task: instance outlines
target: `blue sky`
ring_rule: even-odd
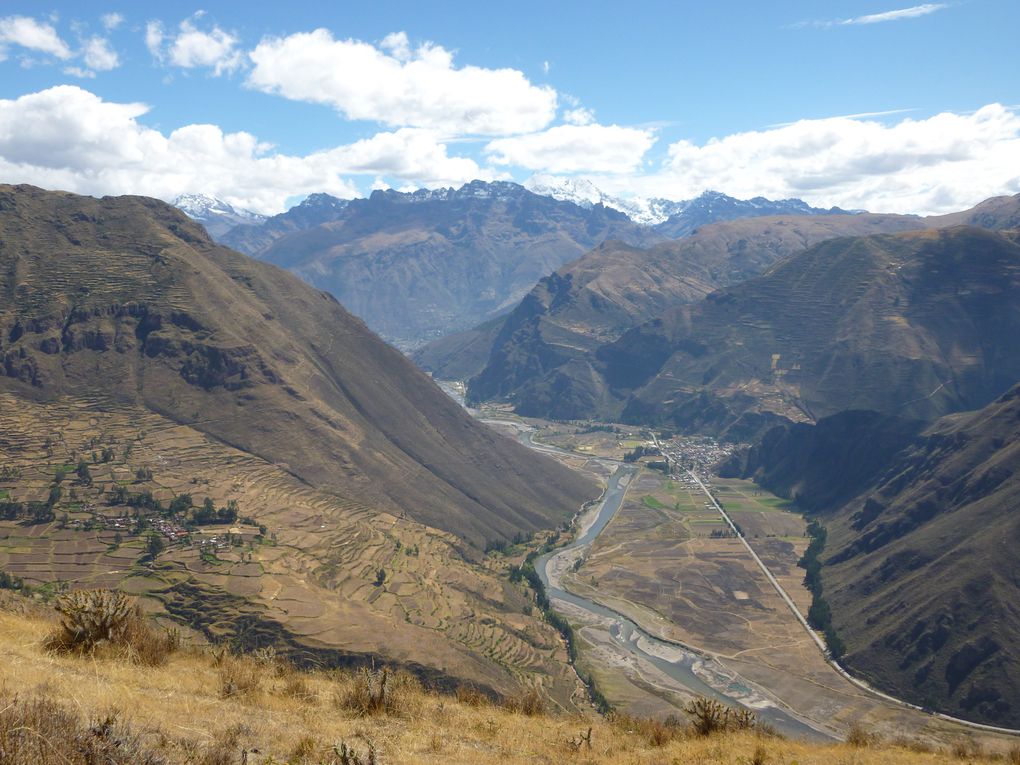
[[[1015,0],[942,2],[549,3],[161,3],[153,14],[134,4],[14,2],[0,7],[0,178],[93,193],[144,193],[168,198],[185,191],[207,192],[264,212],[275,212],[316,189],[348,196],[381,186],[457,185],[474,177],[524,180],[535,173],[587,178],[612,194],[688,198],[710,187],[738,196],[799,196],[816,204],[906,212],[938,212],[964,207],[992,194],[1020,192],[1020,75],[1015,45],[1020,6]]]

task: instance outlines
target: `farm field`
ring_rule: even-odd
[[[856,721],[889,736],[908,728],[935,742],[960,733],[961,727],[877,699],[852,685],[831,668],[738,539],[733,536],[695,484],[663,478],[661,472],[645,470],[633,480],[622,507],[577,567],[562,580],[571,591],[628,616],[652,635],[681,644],[709,656],[745,683],[803,718],[827,726],[844,729]],[[796,565],[806,546],[805,521],[782,501],[748,481],[713,479],[712,490],[752,546],[803,612],[810,606],[810,593],[803,585],[803,570]],[[596,676],[611,699],[613,694],[640,711],[653,711],[658,705],[676,703],[674,695],[657,686],[653,672],[604,662],[611,653],[609,642],[591,625],[581,630],[592,665],[601,664]]]

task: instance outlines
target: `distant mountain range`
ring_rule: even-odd
[[[759,197],[748,200],[739,200],[717,191],[708,190],[692,200],[674,201],[661,198],[631,197],[624,198],[607,195],[586,179],[538,174],[525,181],[526,188],[538,194],[588,207],[599,204],[624,212],[636,223],[654,227],[656,231],[670,238],[685,236],[704,224],[741,218],[782,215],[820,215],[853,214],[835,207],[829,209],[815,208],[798,199],[791,199],[774,201]]]
[[[411,348],[452,332],[466,329],[512,308],[540,278],[609,238],[649,245],[663,238],[613,209],[598,205],[589,209],[531,193],[518,184],[475,182],[458,189],[422,190],[412,193],[376,190],[368,199],[342,200],[316,194],[293,209],[258,225],[242,225],[219,237],[220,241],[258,258],[289,269],[313,285],[332,294],[373,329],[398,347]]]
[[[264,219],[204,197],[184,197],[182,210],[203,223],[218,242],[290,269],[307,281],[330,292],[381,335],[402,348],[411,349],[488,320],[512,308],[538,280],[608,239],[642,247],[688,234],[713,221],[781,214],[798,216],[842,213],[815,209],[798,200],[771,202],[761,198],[744,202],[713,191],[689,201],[625,200],[608,196],[585,180],[535,175],[526,187],[513,183],[476,181],[457,189],[420,190],[416,192],[376,191],[367,199],[345,200],[317,193],[285,213]]]

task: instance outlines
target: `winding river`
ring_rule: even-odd
[[[536,559],[535,567],[551,601],[568,604],[600,624],[608,624],[608,631],[615,647],[623,653],[653,666],[672,681],[678,689],[715,699],[728,705],[745,707],[755,712],[759,719],[785,735],[816,740],[831,740],[835,737],[784,710],[763,692],[745,683],[713,658],[681,644],[653,636],[625,615],[609,607],[568,591],[561,586],[560,575],[598,537],[622,506],[629,482],[640,470],[636,466],[607,459],[602,461],[616,467],[596,508],[578,518],[580,532],[572,542]],[[538,451],[556,453],[576,458],[578,454],[534,441],[531,427],[511,421],[500,420],[489,423],[514,428],[520,443]],[[463,397],[451,386],[440,383],[444,390],[463,405]]]

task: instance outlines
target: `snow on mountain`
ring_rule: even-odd
[[[198,193],[180,194],[172,203],[176,207],[193,219],[203,224],[211,235],[215,237],[240,224],[259,224],[266,220],[266,216],[241,208],[236,208],[224,201],[214,197]]]
[[[698,226],[721,220],[768,215],[799,215],[844,214],[848,212],[838,208],[824,209],[812,207],[800,199],[771,200],[761,197],[745,200],[739,200],[717,191],[706,191],[694,199],[675,201],[660,198],[634,197],[617,197],[606,194],[587,179],[540,174],[535,174],[524,183],[525,187],[534,193],[573,203],[586,208],[599,204],[621,211],[638,224],[663,228],[664,224],[670,223],[662,232],[670,236],[685,235]]]
[[[598,203],[624,213],[636,223],[643,225],[653,225],[664,222],[671,215],[679,211],[682,204],[663,199],[638,197],[622,198],[609,195],[603,192],[590,181],[584,178],[566,177],[543,174],[535,174],[525,181],[524,186],[533,193],[563,201],[568,201],[587,209]]]

